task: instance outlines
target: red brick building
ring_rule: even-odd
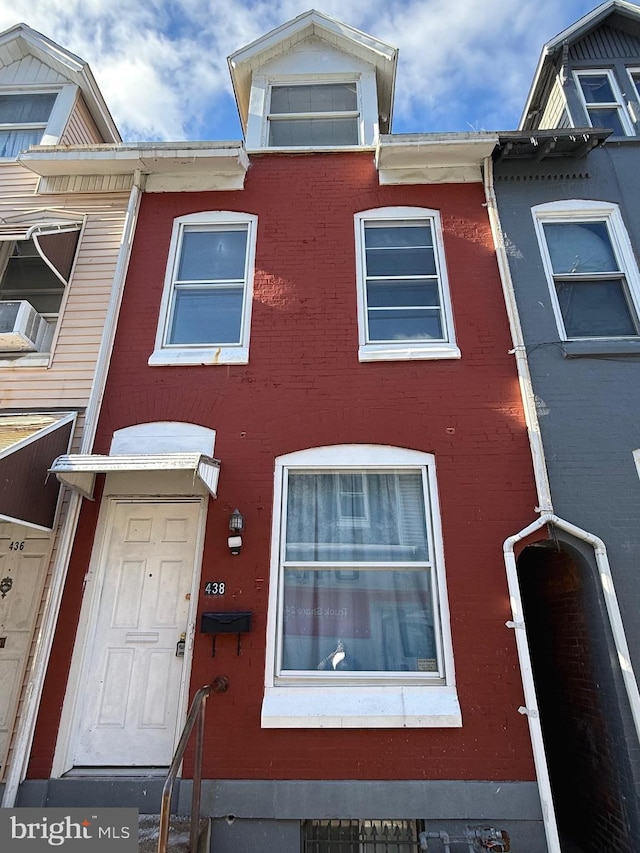
[[[183,145],[169,167],[156,160],[148,167],[93,456],[64,456],[55,466],[63,481],[96,497],[83,503],[22,797],[31,803],[46,779],[49,802],[135,805],[152,813],[192,695],[220,674],[229,677],[229,689],[209,698],[204,751],[203,812],[215,818],[212,849],[313,850],[311,839],[354,841],[388,829],[415,846],[419,831],[463,836],[490,827],[497,838],[510,833],[519,851],[546,851],[540,796],[522,690],[502,548],[504,541],[530,522],[537,502],[530,451],[482,179],[482,166],[496,142],[490,134],[388,136],[396,51],[312,11],[230,58],[247,143],[212,146],[199,158],[197,145]],[[235,508],[243,515],[244,530],[229,529]],[[183,777],[191,778],[192,752],[188,752]]]

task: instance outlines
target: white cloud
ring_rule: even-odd
[[[311,0],[133,0],[29,0],[0,0],[0,31],[23,21],[88,61],[125,139],[236,138],[239,133],[226,61],[228,54],[311,7]],[[593,7],[591,0],[571,0],[559,5],[556,0],[351,0],[324,0],[320,10],[400,48],[394,130],[404,131],[505,128],[516,124],[542,44]]]

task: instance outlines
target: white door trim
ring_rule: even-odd
[[[108,533],[115,505],[125,503],[168,503],[187,502],[200,504],[197,538],[194,551],[194,568],[191,586],[184,665],[182,670],[174,748],[177,744],[186,716],[200,582],[205,529],[208,501],[206,496],[199,494],[130,495],[126,494],[105,494],[102,500],[88,572],[85,577],[85,587],[58,734],[51,774],[52,778],[60,777],[72,768],[74,740],[77,732],[79,699],[81,678],[95,627],[103,579],[104,564],[103,555],[108,543]]]

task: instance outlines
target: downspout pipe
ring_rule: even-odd
[[[536,512],[553,512],[551,494],[537,412],[522,329],[520,322],[512,279],[499,216],[493,181],[493,162],[491,157],[486,157],[484,163],[483,170],[486,205],[492,233],[513,346],[511,352],[514,356],[524,410],[525,421],[531,450],[538,505]]]
[[[539,519],[553,516],[551,494],[531,379],[514,290],[497,207],[493,181],[493,162],[491,156],[484,160],[483,171],[485,197],[510,329],[515,359],[532,459],[538,504],[536,510],[544,514],[524,530],[532,532],[545,524]],[[514,548],[515,543],[528,534],[522,531],[506,540],[503,548],[513,620],[506,623],[508,627],[516,629],[516,645],[526,706],[519,708],[519,712],[527,715],[548,853],[561,853],[560,843],[539,713],[519,586]]]
[[[25,690],[25,699],[11,754],[1,806],[14,807],[19,787],[25,777],[47,668],[50,656],[82,501],[78,493],[72,491],[63,524],[58,534],[56,553],[51,572],[52,582],[45,601],[42,620],[37,639],[32,669]],[[144,176],[136,169],[129,198],[111,294],[93,382],[86,411],[80,453],[88,453],[92,449],[105,388],[134,234],[144,186]]]
[[[535,401],[513,285],[498,212],[493,182],[493,161],[489,156],[484,163],[484,184],[486,201],[511,332],[518,376],[520,384],[531,451],[539,506],[535,509],[542,514],[529,525],[505,540],[503,549],[513,620],[505,624],[514,630],[526,705],[518,710],[527,715],[549,853],[561,853],[532,669],[516,564],[515,545],[546,525],[557,528],[586,543],[593,548],[598,573],[614,643],[628,699],[636,733],[640,740],[640,694],[631,661],[605,544],[599,537],[559,517],[554,513]]]

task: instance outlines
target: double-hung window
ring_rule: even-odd
[[[63,302],[75,260],[82,222],[44,222],[26,228],[17,224],[5,228],[14,228],[20,239],[3,239],[0,244],[0,354],[15,363],[18,356],[27,356],[22,363],[33,365],[42,361],[42,354],[50,352]]]
[[[578,201],[553,203],[536,207],[533,211],[559,329],[563,340],[636,338],[640,332],[638,305],[639,284],[638,273],[627,234],[617,207],[599,202]]]
[[[369,714],[377,718],[376,725],[458,725],[459,711],[455,697],[433,456],[428,454],[386,447],[352,445],[300,451],[277,461],[274,539],[269,655],[263,726],[370,725]],[[435,693],[421,696],[422,710],[411,700],[426,689]],[[369,696],[369,711],[363,711],[363,696]]]
[[[233,212],[214,212],[188,215],[175,220],[155,349],[149,364],[182,364],[247,363],[248,354],[256,226],[257,216]]]
[[[612,128],[615,136],[633,135],[634,131],[625,107],[623,98],[612,71],[607,69],[583,71],[575,73],[579,91],[591,125],[597,127]]]
[[[382,208],[355,214],[357,254],[358,310],[360,342],[359,360],[382,360],[428,358],[459,358],[460,352],[456,345],[442,239],[439,211],[417,208]]]
[[[357,82],[353,82],[301,83],[286,85],[272,85],[270,91],[270,108],[267,121],[268,135],[267,145],[271,147],[335,147],[359,145],[359,116]]]
[[[46,92],[30,93],[24,93],[4,94],[0,95],[0,158],[15,158],[18,153],[27,149],[31,145],[39,144],[44,134],[57,97],[57,92]]]

